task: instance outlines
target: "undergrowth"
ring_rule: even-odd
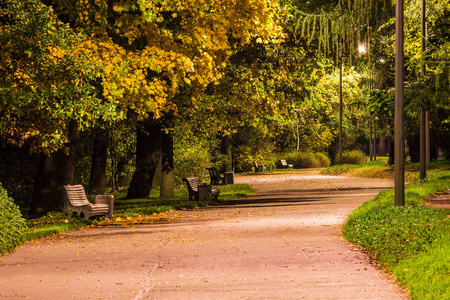
[[[16,246],[24,241],[24,231],[26,228],[25,220],[22,217],[19,207],[14,203],[13,199],[9,197],[5,189],[0,185],[0,255],[14,250]]]

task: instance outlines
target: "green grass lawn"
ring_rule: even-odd
[[[176,189],[174,197],[169,199],[160,199],[159,194],[159,190],[152,190],[149,197],[137,199],[125,199],[126,191],[114,193],[114,213],[118,220],[120,220],[122,225],[126,225],[127,222],[131,224],[137,221],[142,222],[140,217],[162,213],[174,210],[180,210],[193,209],[197,207],[202,207],[235,199],[254,192],[252,188],[246,184],[236,184],[232,185],[220,185],[220,195],[218,200],[212,199],[208,202],[192,201],[188,201],[188,192],[185,186],[181,186]],[[76,216],[64,219],[62,212],[52,212],[43,217],[36,219],[30,219],[26,221],[28,228],[26,232],[26,240],[28,241],[46,237],[83,227],[92,226],[98,226],[112,223],[103,217],[101,218],[87,221]],[[92,201],[93,195],[87,197]]]
[[[348,241],[362,246],[375,256],[385,268],[395,276],[399,283],[406,287],[410,292],[412,299],[450,299],[450,210],[429,207],[421,205],[425,200],[426,196],[450,189],[450,162],[439,161],[433,163],[424,180],[412,180],[419,177],[416,164],[406,164],[409,175],[406,177],[413,181],[405,186],[405,197],[406,205],[402,207],[394,207],[394,194],[393,189],[382,192],[374,199],[367,202],[352,213],[348,218],[343,228],[343,234]],[[335,166],[323,172],[329,174],[348,174],[352,176],[379,177],[383,174],[389,175],[391,168],[383,161],[365,163],[359,166]]]

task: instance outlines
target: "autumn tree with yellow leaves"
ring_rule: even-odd
[[[147,134],[157,132],[168,133],[170,154],[170,126],[165,126],[169,119],[177,118],[179,99],[187,99],[194,103],[205,87],[221,78],[222,71],[233,51],[252,40],[262,44],[280,38],[280,30],[276,22],[277,2],[268,0],[238,1],[234,0],[126,1],[83,0],[43,1],[31,0],[23,1],[11,0],[6,2],[2,17],[2,34],[6,26],[12,25],[5,21],[18,4],[24,12],[14,16],[26,20],[35,18],[29,13],[39,7],[43,13],[37,14],[42,26],[35,26],[36,31],[20,28],[23,39],[37,47],[41,54],[36,56],[36,49],[32,47],[21,56],[2,56],[2,67],[14,69],[17,74],[9,73],[8,81],[21,75],[22,90],[6,89],[8,95],[2,99],[27,99],[1,103],[14,113],[2,116],[2,120],[14,120],[16,126],[3,125],[2,133],[20,144],[33,138],[37,140],[36,149],[49,153],[64,146],[69,154],[76,143],[77,132],[99,123],[109,123],[130,117],[141,122],[137,148],[153,138]],[[141,179],[138,185],[149,187],[155,168],[148,168],[150,157],[146,154],[136,162],[137,178]],[[51,35],[55,40],[46,44],[38,40]],[[55,208],[56,202],[44,205],[43,212]],[[12,53],[22,46],[10,42]],[[29,79],[27,74],[40,74],[34,81]],[[38,63],[28,63],[30,56],[39,59]],[[147,196],[145,190],[130,196]],[[162,144],[154,146],[159,152]],[[48,125],[41,120],[49,120]]]
[[[122,1],[115,2],[94,1],[82,1],[77,3],[76,27],[81,28],[88,36],[80,45],[81,52],[90,54],[92,61],[102,65],[96,76],[100,79],[103,95],[107,100],[114,99],[117,104],[116,109],[124,115],[131,115],[141,121],[137,141],[136,170],[128,192],[129,198],[144,197],[148,195],[160,152],[162,152],[162,196],[170,196],[173,191],[173,139],[170,131],[172,126],[170,120],[177,117],[179,101],[188,94],[195,107],[196,99],[207,85],[215,83],[222,75],[222,70],[233,50],[253,40],[262,43],[279,38],[280,30],[275,21],[277,2],[267,1]]]
[[[98,92],[89,82],[96,79],[88,73],[96,67],[89,64],[84,53],[76,54],[76,47],[83,37],[58,20],[54,15],[52,9],[36,0],[8,0],[1,3],[0,11],[0,136],[11,144],[21,146],[27,143],[33,152],[41,152],[45,154],[40,167],[41,172],[36,182],[38,186],[44,180],[52,186],[50,195],[36,192],[35,197],[44,209],[55,207],[58,203],[60,196],[56,188],[59,184],[73,180],[74,152],[76,148],[76,140],[79,130],[92,126],[100,116],[107,115],[110,108],[109,104],[98,97]],[[57,167],[51,176],[41,176],[57,161]],[[58,150],[71,140],[72,146],[68,152]],[[49,161],[51,152],[56,152],[52,157],[53,161]],[[31,209],[37,211],[37,206]]]

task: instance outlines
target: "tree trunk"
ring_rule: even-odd
[[[169,198],[174,196],[174,171],[173,148],[173,137],[172,133],[168,132],[169,133],[162,132],[161,157],[161,175],[160,198]]]
[[[57,190],[60,185],[64,185],[73,184],[73,181],[75,172],[77,148],[78,142],[78,127],[76,121],[71,121],[69,124],[69,139],[70,141],[68,145],[69,149],[68,155],[64,154],[64,150],[60,150],[50,155],[51,156],[42,155],[40,161],[36,178],[32,197],[30,205],[29,215],[37,217],[45,214],[51,211],[60,210],[62,206],[62,197],[61,192]]]
[[[369,149],[370,161],[374,160],[373,159],[374,148],[373,141],[373,124],[372,119],[370,116],[369,123]]]
[[[89,191],[94,194],[104,194],[106,186],[106,169],[107,165],[108,143],[108,133],[106,129],[96,129],[95,135],[93,149],[91,169],[89,185]]]
[[[330,159],[331,163],[331,165],[333,165],[337,164],[338,161],[336,161],[336,155],[338,150],[337,147],[337,139],[333,139],[331,143],[328,148],[328,155]]]
[[[226,134],[228,135],[222,136],[221,143],[221,154],[226,155],[227,158],[226,163],[222,171],[223,172],[233,172],[233,161],[232,142],[232,135],[230,134]]]
[[[137,133],[136,156],[136,167],[128,191],[127,198],[144,198],[148,196],[152,187],[152,182],[158,162],[161,151],[161,126],[159,122],[151,119],[143,122],[141,127]]]
[[[418,136],[413,136],[412,138],[407,141],[408,142],[410,158],[411,162],[416,163],[420,162],[420,137]]]
[[[119,187],[123,187],[129,185],[131,180],[131,176],[130,175],[127,171],[128,160],[126,158],[122,158],[118,160],[117,165],[117,175],[118,179],[117,180],[117,184]]]
[[[437,160],[438,158],[438,147],[434,146],[436,145],[431,145],[430,148],[430,159],[433,160]],[[448,160],[450,157],[447,155],[448,156],[443,156]]]
[[[153,180],[152,186],[156,188],[157,187],[161,188],[161,179],[162,167],[161,156],[160,156],[158,161],[157,168],[155,172],[155,174]]]
[[[394,150],[394,142],[395,141],[391,140],[389,142],[390,147],[389,145],[389,155],[388,164],[390,165],[394,165],[394,158],[395,160],[394,153],[395,153]]]
[[[65,155],[65,161],[63,167],[65,171],[63,180],[63,184],[66,185],[73,184],[77,159],[77,155],[79,142],[79,134],[78,123],[73,120],[69,122],[69,142],[68,146],[69,150],[68,155]]]
[[[386,154],[385,137],[383,135],[379,135],[379,155],[385,156]]]
[[[49,156],[42,154],[40,160],[37,173],[30,205],[29,215],[33,217],[40,217],[50,211],[58,210],[62,207],[61,204],[62,196],[60,191],[58,191],[58,187],[63,184],[63,179],[65,175],[65,171],[63,166],[65,161],[65,156],[62,150],[61,150]]]

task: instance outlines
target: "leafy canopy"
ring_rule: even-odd
[[[25,140],[30,140],[35,150],[42,149],[49,151],[55,150],[67,140],[65,129],[68,120],[77,120],[82,127],[88,126],[96,119],[105,112],[105,106],[96,96],[92,86],[85,83],[90,80],[87,70],[94,67],[86,63],[87,58],[84,53],[75,53],[74,50],[80,39],[79,35],[74,34],[70,29],[55,18],[52,9],[35,0],[7,0],[0,10],[0,135],[6,136],[11,143],[22,145]]]

